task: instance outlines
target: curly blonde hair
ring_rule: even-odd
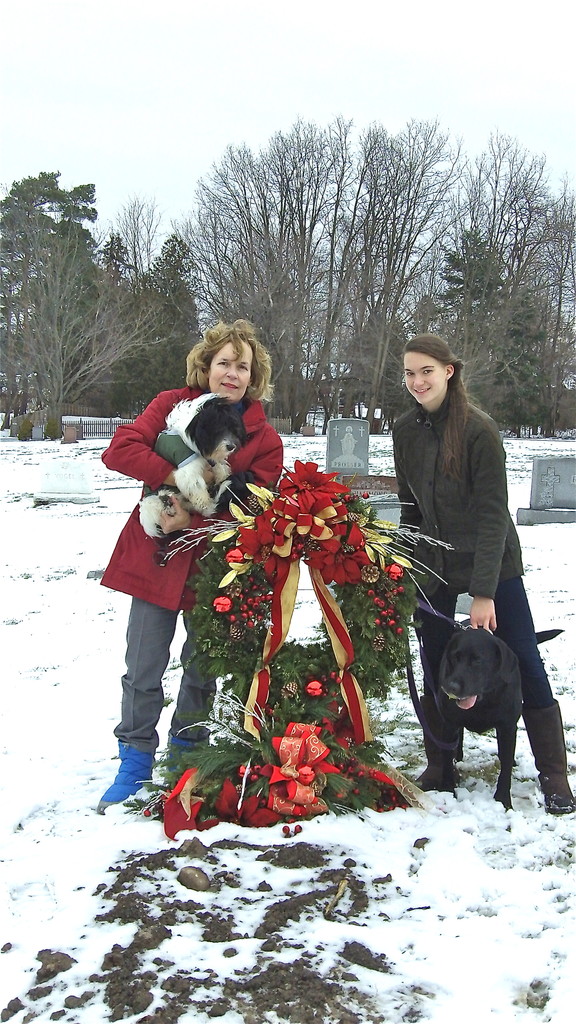
[[[252,352],[251,379],[246,394],[249,399],[269,401],[273,394],[273,386],[271,382],[272,369],[270,355],[257,337],[254,325],[247,320],[239,319],[230,324],[220,322],[204,331],[201,341],[194,346],[187,357],[187,374],[186,381],[189,386],[206,390],[208,386],[209,372],[213,357],[227,344],[231,342],[236,359],[241,359],[243,355],[243,344],[248,345]]]

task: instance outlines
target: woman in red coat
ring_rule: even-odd
[[[101,814],[109,804],[122,802],[150,778],[158,739],[156,728],[164,702],[162,678],[167,666],[179,612],[191,608],[195,600],[193,581],[201,546],[177,553],[164,561],[157,542],[143,531],[136,506],[119,538],[102,580],[104,585],[132,596],[127,635],[126,672],[122,678],[121,720],[115,730],[121,763],[116,779],[97,805]],[[140,480],[154,491],[163,483],[174,485],[173,466],[154,451],[156,440],[166,425],[166,417],[177,403],[210,392],[226,398],[241,410],[248,442],[230,456],[232,491],[240,497],[247,481],[274,488],[282,471],[283,449],[279,435],[267,421],[261,401],[272,397],[270,357],[248,321],[238,320],[231,324],[220,323],[206,332],[187,358],[187,387],[159,394],[133,423],[119,427],[102,458],[108,468]],[[189,725],[202,716],[214,691],[214,682],[202,679],[194,663],[194,638],[189,632],[182,651],[183,672],[177,704],[170,728],[170,744],[192,745],[206,737],[206,731]],[[166,536],[201,525],[202,517],[186,512],[174,497],[172,514],[164,513],[160,522]]]

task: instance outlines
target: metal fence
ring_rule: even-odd
[[[94,438],[111,438],[119,425],[133,422],[133,420],[116,417],[109,418],[85,417],[68,415],[62,417],[63,427],[74,427],[76,431],[76,436],[78,440]],[[290,434],[290,418],[271,417],[269,421],[279,434]]]
[[[124,419],[116,417],[110,418],[83,417],[65,416],[62,419],[63,427],[74,427],[76,430],[76,436],[78,440],[94,438],[111,438],[119,425],[134,422],[130,419]]]

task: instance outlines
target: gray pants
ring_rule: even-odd
[[[141,751],[154,754],[160,741],[156,729],[164,703],[162,679],[170,658],[170,646],[175,633],[179,613],[133,597],[127,628],[126,674],[122,678],[121,721],[113,732],[119,741]],[[181,652],[183,671],[177,703],[170,727],[170,735],[187,740],[200,740],[206,735],[205,730],[191,727],[191,722],[204,714],[210,699],[215,691],[215,681],[203,681],[196,667],[194,656],[194,638],[189,632]]]

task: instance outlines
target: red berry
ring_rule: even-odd
[[[143,815],[147,817],[150,817],[152,812],[151,811],[149,808],[145,808],[143,811]]]
[[[291,835],[291,830],[289,825],[284,825],[282,828],[282,832],[285,837],[287,837]]]
[[[294,834],[300,834],[302,831],[302,826],[298,824],[297,823],[294,827]]]

